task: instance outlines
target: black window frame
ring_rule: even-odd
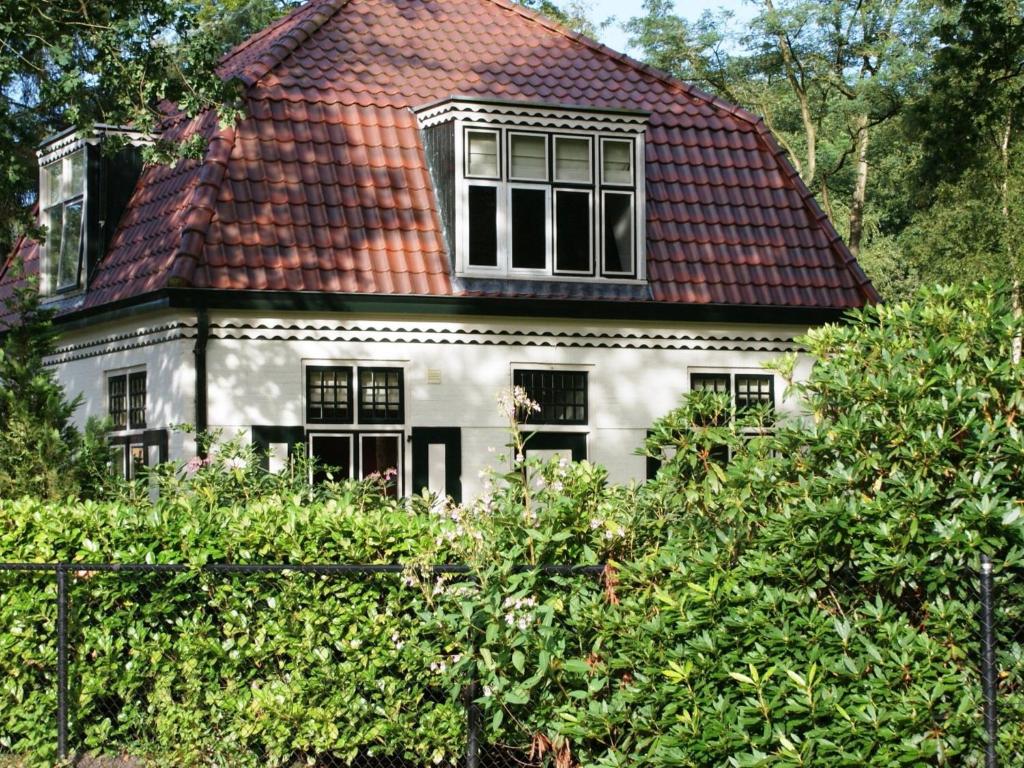
[[[361,425],[401,425],[405,423],[405,398],[404,369],[400,367],[378,366],[357,366],[356,371],[356,395],[357,399],[356,412],[357,423]],[[378,417],[374,415],[364,415],[363,406],[363,387],[362,376],[365,373],[375,374],[382,373],[386,375],[394,373],[398,378],[398,389],[399,397],[397,411],[397,415],[393,417]],[[384,390],[391,389],[385,381]]]
[[[762,404],[770,405],[770,412],[774,417],[777,407],[775,396],[775,376],[769,373],[753,373],[729,371],[719,371],[717,372],[690,372],[690,392],[703,391],[715,391],[727,395],[729,399],[728,421],[720,422],[716,424],[708,423],[694,423],[699,427],[722,426],[726,423],[730,423],[746,411]],[[738,391],[737,382],[739,378],[766,380],[768,384],[769,396],[770,400],[766,401],[762,400],[756,402],[740,404],[738,400]],[[697,381],[721,380],[724,379],[727,387],[725,391],[704,389],[694,386]],[[751,434],[755,434],[759,430],[751,430]]]
[[[541,411],[522,415],[521,421],[528,422],[532,425],[561,426],[584,426],[589,424],[589,371],[582,370],[515,368],[513,372],[513,385],[524,388],[528,397],[540,405]],[[543,399],[548,388],[552,394],[562,390],[541,385],[539,394],[535,385],[532,390],[528,380],[537,376],[568,377],[581,377],[582,387],[573,388],[568,391],[577,392],[582,390],[583,398],[582,408],[583,412],[582,419],[556,419],[552,414],[557,407],[581,407],[574,403],[545,403]]]
[[[127,420],[129,429],[146,429],[147,423],[148,387],[147,372],[145,370],[127,373]]]
[[[107,376],[107,410],[113,431],[128,429],[128,377],[126,373]],[[120,389],[115,393],[115,385]]]
[[[354,399],[354,381],[353,366],[310,365],[306,367],[304,372],[306,401],[305,406],[306,422],[312,424],[349,424],[354,423],[355,414]],[[323,373],[344,374],[346,381],[346,390],[347,398],[345,402],[346,415],[340,418],[324,416],[324,403],[323,394],[326,390],[322,377]],[[315,389],[319,389],[321,396],[319,408],[321,412],[319,416],[313,417],[313,401],[312,394]],[[310,374],[315,372],[321,374],[321,380],[318,386],[314,385],[313,378]],[[338,400],[332,400],[335,410],[338,406]],[[336,383],[330,388],[337,388]]]
[[[772,413],[776,410],[775,393],[775,378],[772,374],[750,373],[735,373],[733,379],[733,406],[737,414],[751,410],[765,404],[769,405]],[[741,404],[740,400],[741,394],[739,379],[752,380],[757,380],[768,383],[768,399],[751,399],[747,397],[745,402]],[[751,390],[749,386],[744,389],[745,395],[749,396]]]

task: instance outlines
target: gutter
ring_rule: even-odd
[[[208,404],[207,348],[209,336],[209,317],[208,310],[204,307],[198,307],[196,314],[197,329],[194,347],[195,367],[195,430],[197,445],[197,455],[201,458],[207,458]]]

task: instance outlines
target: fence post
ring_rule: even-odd
[[[57,743],[58,758],[62,761],[67,761],[68,755],[68,613],[67,564],[59,563],[56,567],[57,589]]]
[[[480,764],[479,752],[480,732],[480,711],[476,701],[479,695],[477,678],[475,670],[469,685],[466,700],[468,728],[468,733],[466,763],[466,768],[479,768]]]
[[[983,555],[981,559],[980,581],[982,646],[982,680],[984,704],[984,717],[987,739],[985,754],[985,768],[997,768],[996,748],[997,744],[997,671],[995,655],[995,645],[993,611],[993,587],[992,564],[988,556]]]

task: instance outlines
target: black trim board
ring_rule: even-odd
[[[288,445],[288,454],[289,458],[304,454],[305,448],[305,429],[301,426],[276,426],[252,425],[251,430],[251,440],[253,448],[260,455],[260,467],[269,472],[269,449],[271,444],[278,443],[284,443]]]
[[[529,298],[326,293],[322,292],[226,290],[182,288],[169,288],[105,305],[72,311],[57,317],[55,321],[62,329],[70,330],[89,326],[97,322],[116,320],[159,309],[208,309],[367,314],[418,316],[540,317],[645,321],[682,321],[750,324],[816,325],[843,320],[848,309],[710,304],[703,305],[647,301],[575,300],[560,298]]]
[[[457,503],[462,503],[462,488],[461,475],[462,463],[461,440],[461,427],[415,427],[411,429],[412,451],[412,487],[414,494],[424,487],[429,487],[429,446],[438,444],[445,445],[445,491]]]
[[[524,433],[526,455],[528,456],[531,450],[570,451],[572,461],[577,462],[587,460],[587,432],[569,432],[537,431]]]

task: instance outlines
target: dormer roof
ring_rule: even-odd
[[[601,298],[701,305],[846,309],[878,300],[874,289],[761,120],[743,110],[567,30],[507,0],[313,0],[228,53],[218,72],[243,83],[248,116],[236,126],[221,127],[214,113],[169,118],[164,132],[172,139],[201,134],[209,140],[205,158],[145,169],[104,259],[99,263],[82,304],[93,308],[170,288],[443,296],[481,295],[592,298],[588,285],[542,281],[526,286],[496,281],[466,287],[453,277],[415,110],[451,98],[536,102],[649,114],[646,138],[646,289]],[[29,264],[35,246],[25,239],[19,247]],[[0,299],[9,288],[10,276],[0,276]]]

